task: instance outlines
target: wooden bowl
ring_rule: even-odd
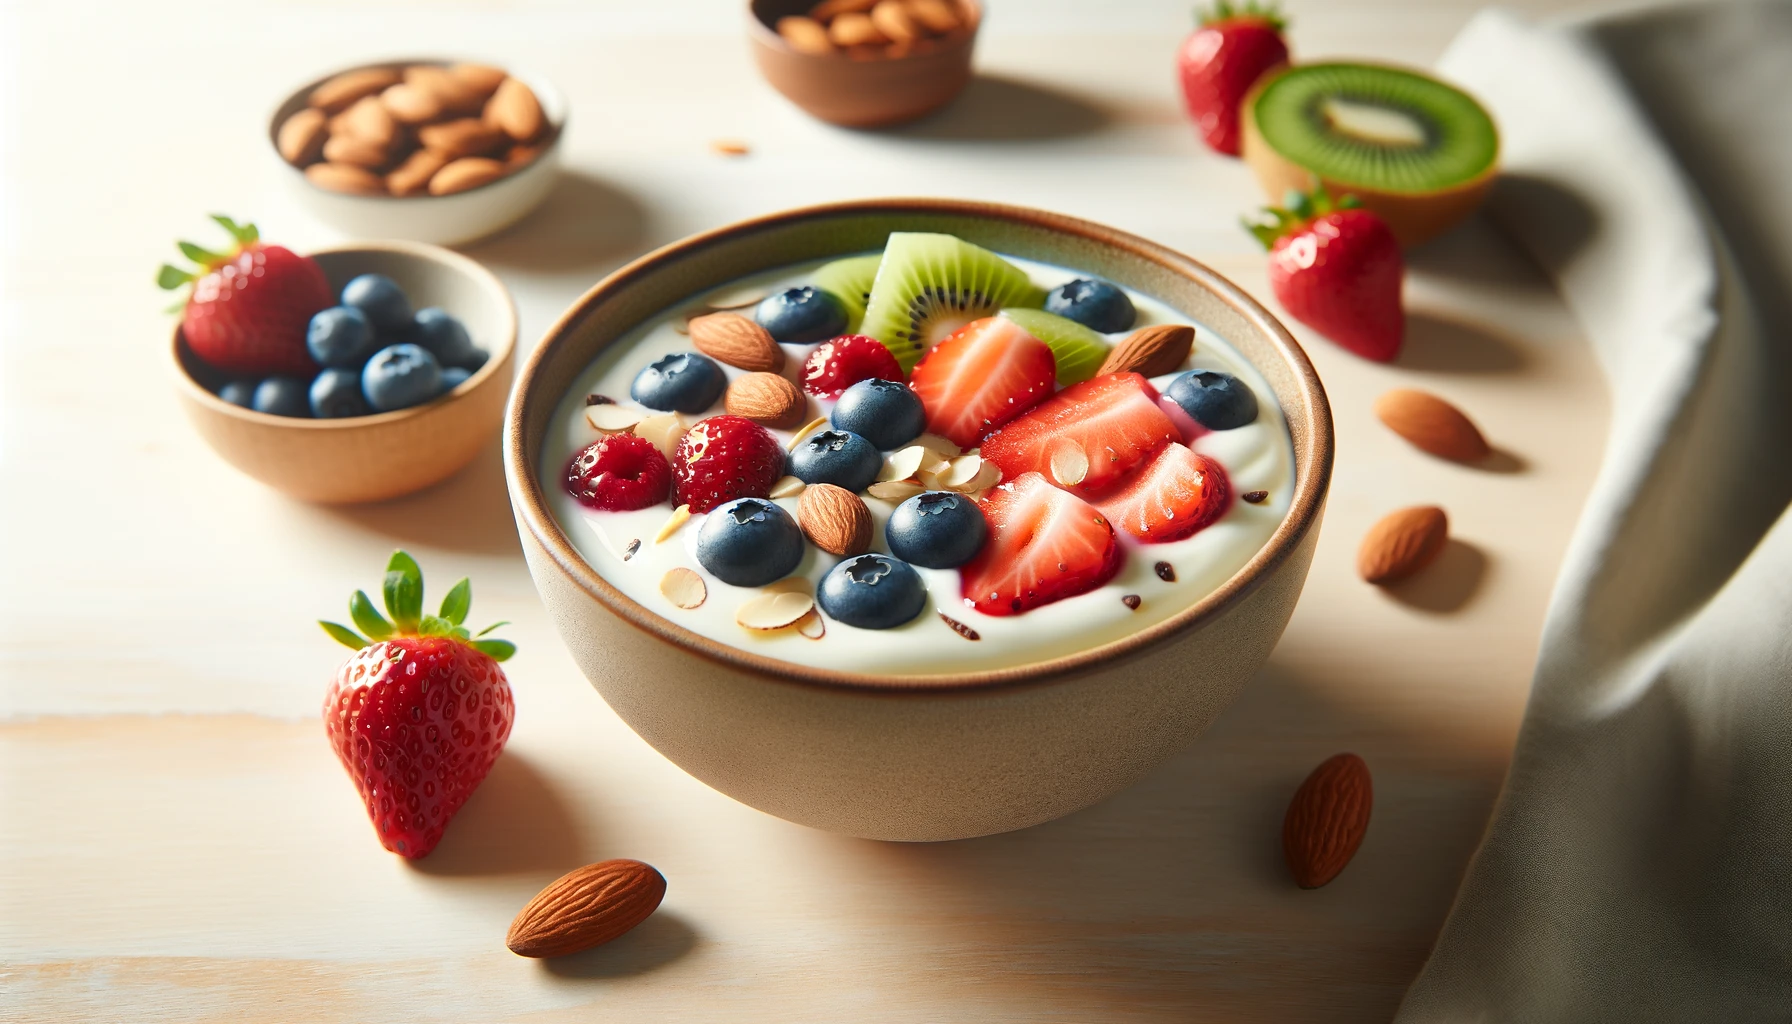
[[[1030,209],[949,200],[864,200],[805,208],[732,225],[671,245],[616,271],[577,301],[529,354],[505,422],[504,456],[509,489],[531,573],[571,654],[614,711],[660,752],[705,783],[755,808],[817,828],[879,839],[944,840],[1018,829],[1067,814],[1120,790],[1195,738],[1231,701],[1268,657],[1295,607],[1315,546],[1332,467],[1333,429],[1325,393],[1305,353],[1273,316],[1235,285],[1180,253],[1111,228]],[[1290,426],[1296,487],[1288,513],[1262,549],[1216,591],[1182,611],[1125,638],[1057,659],[1001,670],[906,676],[839,672],[776,660],[703,637],[627,597],[584,561],[548,508],[541,475],[543,446],[556,407],[595,356],[642,323],[717,286],[767,268],[876,250],[892,230],[946,232],[994,250],[1092,273],[1153,296],[1221,334],[1263,373]]]
[[[765,79],[788,99],[818,119],[846,127],[871,128],[912,120],[943,106],[963,90],[972,77],[971,61],[982,13],[979,0],[955,0],[967,25],[926,51],[898,58],[857,60],[843,54],[823,55],[804,54],[791,48],[773,27],[780,17],[804,14],[814,6],[814,0],[750,0],[748,7],[748,35],[755,59]]]
[[[214,391],[230,378],[198,360],[176,327],[171,351],[177,393],[189,419],[215,451],[239,470],[277,490],[302,500],[332,504],[377,501],[411,493],[447,478],[471,461],[499,429],[513,374],[517,327],[516,309],[507,288],[488,270],[465,256],[430,245],[405,241],[343,245],[312,253],[336,291],[361,273],[380,273],[395,279],[417,307],[440,306],[464,322],[476,343],[490,354],[483,367],[451,392],[425,404],[397,411],[343,419],[304,419],[259,413],[221,400]]]

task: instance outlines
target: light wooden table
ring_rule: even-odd
[[[1090,810],[1019,834],[924,847],[837,838],[767,817],[706,789],[655,754],[611,714],[564,654],[524,571],[494,449],[435,491],[377,507],[322,510],[281,499],[216,460],[181,419],[165,380],[163,297],[151,287],[152,270],[215,209],[258,220],[269,236],[303,246],[331,240],[281,196],[258,132],[274,99],[321,68],[394,53],[474,52],[546,73],[571,95],[570,173],[546,207],[517,230],[470,249],[515,289],[529,343],[570,299],[627,258],[692,231],[785,206],[860,195],[939,194],[1039,205],[1111,223],[1186,250],[1266,296],[1260,255],[1235,222],[1259,200],[1243,168],[1197,146],[1172,89],[1171,55],[1188,25],[1185,1],[995,3],[970,94],[933,121],[881,135],[840,132],[809,121],[756,79],[731,0],[353,5],[303,0],[183,14],[124,1],[0,6],[0,244],[4,244],[0,427],[0,1019],[37,1021],[1082,1020],[1385,1021],[1428,950],[1498,789],[1519,716],[1555,567],[1598,461],[1607,410],[1602,383],[1573,324],[1541,278],[1486,224],[1476,223],[1413,257],[1410,352],[1397,367],[1370,366],[1302,332],[1335,402],[1340,457],[1324,535],[1302,605],[1269,666],[1205,738],[1133,788]],[[470,573],[480,620],[510,618],[519,720],[507,753],[431,858],[413,866],[382,852],[316,721],[325,678],[343,653],[316,629],[398,544],[415,552],[438,585]],[[671,880],[657,917],[610,948],[547,964],[516,959],[501,946],[508,919],[540,885],[571,866],[616,855],[649,860]],[[1315,762],[1344,748],[1363,753],[1376,773],[1375,820],[1356,862],[1326,890],[1297,891],[1279,862],[1279,823],[1288,795]],[[1471,12],[1470,1],[1291,2],[1297,50],[1429,63]],[[1509,456],[1504,473],[1460,468],[1420,456],[1374,423],[1369,401],[1390,385],[1431,387],[1469,408]],[[1353,578],[1355,540],[1382,511],[1418,501],[1448,506],[1460,540],[1420,583],[1386,594]],[[752,144],[745,159],[709,152],[723,136]]]

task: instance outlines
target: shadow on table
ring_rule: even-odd
[[[497,268],[536,272],[607,270],[634,256],[645,246],[649,231],[647,212],[629,193],[584,172],[563,170],[551,193],[536,210],[515,225],[498,234],[462,249],[468,256]]]
[[[571,816],[552,786],[528,760],[513,752],[504,753],[452,821],[436,849],[424,859],[406,862],[422,874],[440,876],[467,876],[559,872],[588,860]]]
[[[1516,373],[1522,371],[1528,360],[1527,355],[1516,341],[1498,335],[1480,326],[1450,319],[1429,311],[1408,310],[1404,345],[1395,365],[1408,371],[1459,374]]]
[[[521,548],[507,493],[498,438],[494,437],[473,462],[449,479],[417,493],[375,504],[343,506],[319,506],[327,513],[345,518],[403,543],[481,555],[520,555]]]
[[[972,80],[961,95],[939,111],[906,125],[880,130],[882,134],[916,139],[1008,141],[1051,140],[1092,133],[1106,126],[1112,120],[1108,113],[1084,98],[1040,84],[1012,78],[980,74]]]
[[[1402,604],[1419,610],[1437,613],[1453,613],[1467,606],[1479,590],[1487,573],[1489,561],[1485,553],[1478,547],[1456,538],[1450,538],[1434,563],[1412,577],[1381,588],[1382,592]]]
[[[541,965],[547,973],[565,978],[582,979],[610,979],[647,973],[671,963],[693,950],[699,941],[699,935],[693,927],[681,917],[662,908],[630,932],[602,946],[576,954],[544,960]]]

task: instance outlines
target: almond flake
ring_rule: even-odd
[[[736,615],[736,623],[747,629],[764,631],[781,629],[796,623],[813,610],[814,604],[813,598],[805,593],[786,591],[766,594],[753,598],[739,608]]]
[[[803,493],[807,485],[804,481],[795,476],[785,476],[778,479],[771,488],[768,496],[773,499],[795,497]]]
[[[897,503],[924,492],[925,488],[921,484],[905,480],[885,480],[873,484],[867,489],[870,496]]]
[[[1051,475],[1058,484],[1068,487],[1077,485],[1086,478],[1089,467],[1088,457],[1081,447],[1073,443],[1064,443],[1054,449],[1050,458]]]
[[[927,491],[945,490],[950,489],[944,486],[941,473],[924,470],[917,475],[917,480]]]
[[[655,537],[655,544],[663,542],[675,534],[691,517],[691,512],[688,504],[681,504],[672,513]]]
[[[632,538],[625,547],[621,557],[624,562],[628,561],[640,550],[641,542],[639,538]]]
[[[985,463],[978,455],[964,455],[951,461],[947,470],[939,475],[941,489],[960,491],[966,490],[976,481],[985,468]]]
[[[660,592],[673,604],[682,609],[695,609],[705,602],[707,595],[707,587],[701,576],[689,568],[681,567],[674,567],[663,576],[659,584]]]
[[[600,404],[586,407],[585,416],[589,425],[600,432],[610,434],[630,431],[648,415],[646,411],[637,407],[614,404]]]
[[[878,476],[878,481],[903,481],[913,478],[921,468],[923,462],[929,455],[928,450],[918,445],[912,445],[892,453],[886,459],[884,465]]]
[[[736,310],[756,305],[770,294],[765,288],[759,288],[736,288],[719,291],[705,298],[704,303],[711,310]]]
[[[817,609],[812,609],[796,622],[797,631],[803,636],[812,640],[819,640],[826,634],[825,621]]]
[[[635,434],[649,441],[669,460],[673,457],[679,440],[690,427],[682,416],[676,413],[659,413],[645,416],[632,428]]]
[[[976,476],[971,482],[960,489],[963,493],[976,493],[995,486],[1001,482],[1001,469],[992,462],[985,460],[980,460],[981,464]]]
[[[941,436],[925,432],[912,443],[947,459],[952,459],[962,454],[962,450],[954,443],[948,439]]]
[[[787,450],[793,451],[804,437],[826,425],[829,421],[824,417],[818,417],[798,428],[787,445]]]
[[[946,471],[951,466],[951,460],[927,449],[919,474],[925,474],[938,475]]]

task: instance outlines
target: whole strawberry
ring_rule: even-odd
[[[1359,356],[1378,361],[1393,361],[1401,350],[1405,323],[1401,295],[1405,264],[1398,243],[1385,222],[1347,195],[1335,203],[1322,187],[1310,195],[1291,193],[1288,208],[1267,208],[1267,222],[1246,222],[1246,227],[1270,250],[1269,281],[1278,301],[1291,316]]]
[[[327,633],[358,653],[340,666],[328,690],[323,709],[326,733],[364,802],[384,848],[412,860],[433,851],[448,824],[495,763],[510,733],[515,713],[511,689],[498,663],[511,657],[516,647],[507,641],[483,638],[503,622],[471,635],[462,625],[470,605],[470,583],[463,577],[443,599],[438,615],[422,613],[423,583],[420,568],[409,554],[398,550],[387,565],[383,600],[391,621],[380,615],[362,590],[350,600],[350,617],[366,636],[333,622],[320,622]]]
[[[1235,8],[1229,0],[1219,0],[1212,12],[1200,19],[1200,25],[1184,42],[1178,53],[1178,67],[1185,103],[1205,142],[1214,150],[1236,157],[1240,152],[1239,110],[1243,99],[1263,73],[1289,61],[1289,52],[1282,35],[1286,23],[1271,7],[1261,7],[1253,0]]]
[[[262,243],[254,224],[239,224],[224,215],[212,217],[231,234],[234,244],[229,253],[212,252],[190,242],[177,243],[182,253],[199,265],[195,272],[164,264],[158,273],[157,284],[168,291],[192,284],[183,312],[182,332],[193,353],[215,369],[242,375],[290,374],[310,377],[319,369],[306,347],[307,327],[312,316],[336,303],[329,284],[317,262],[279,246]]]

